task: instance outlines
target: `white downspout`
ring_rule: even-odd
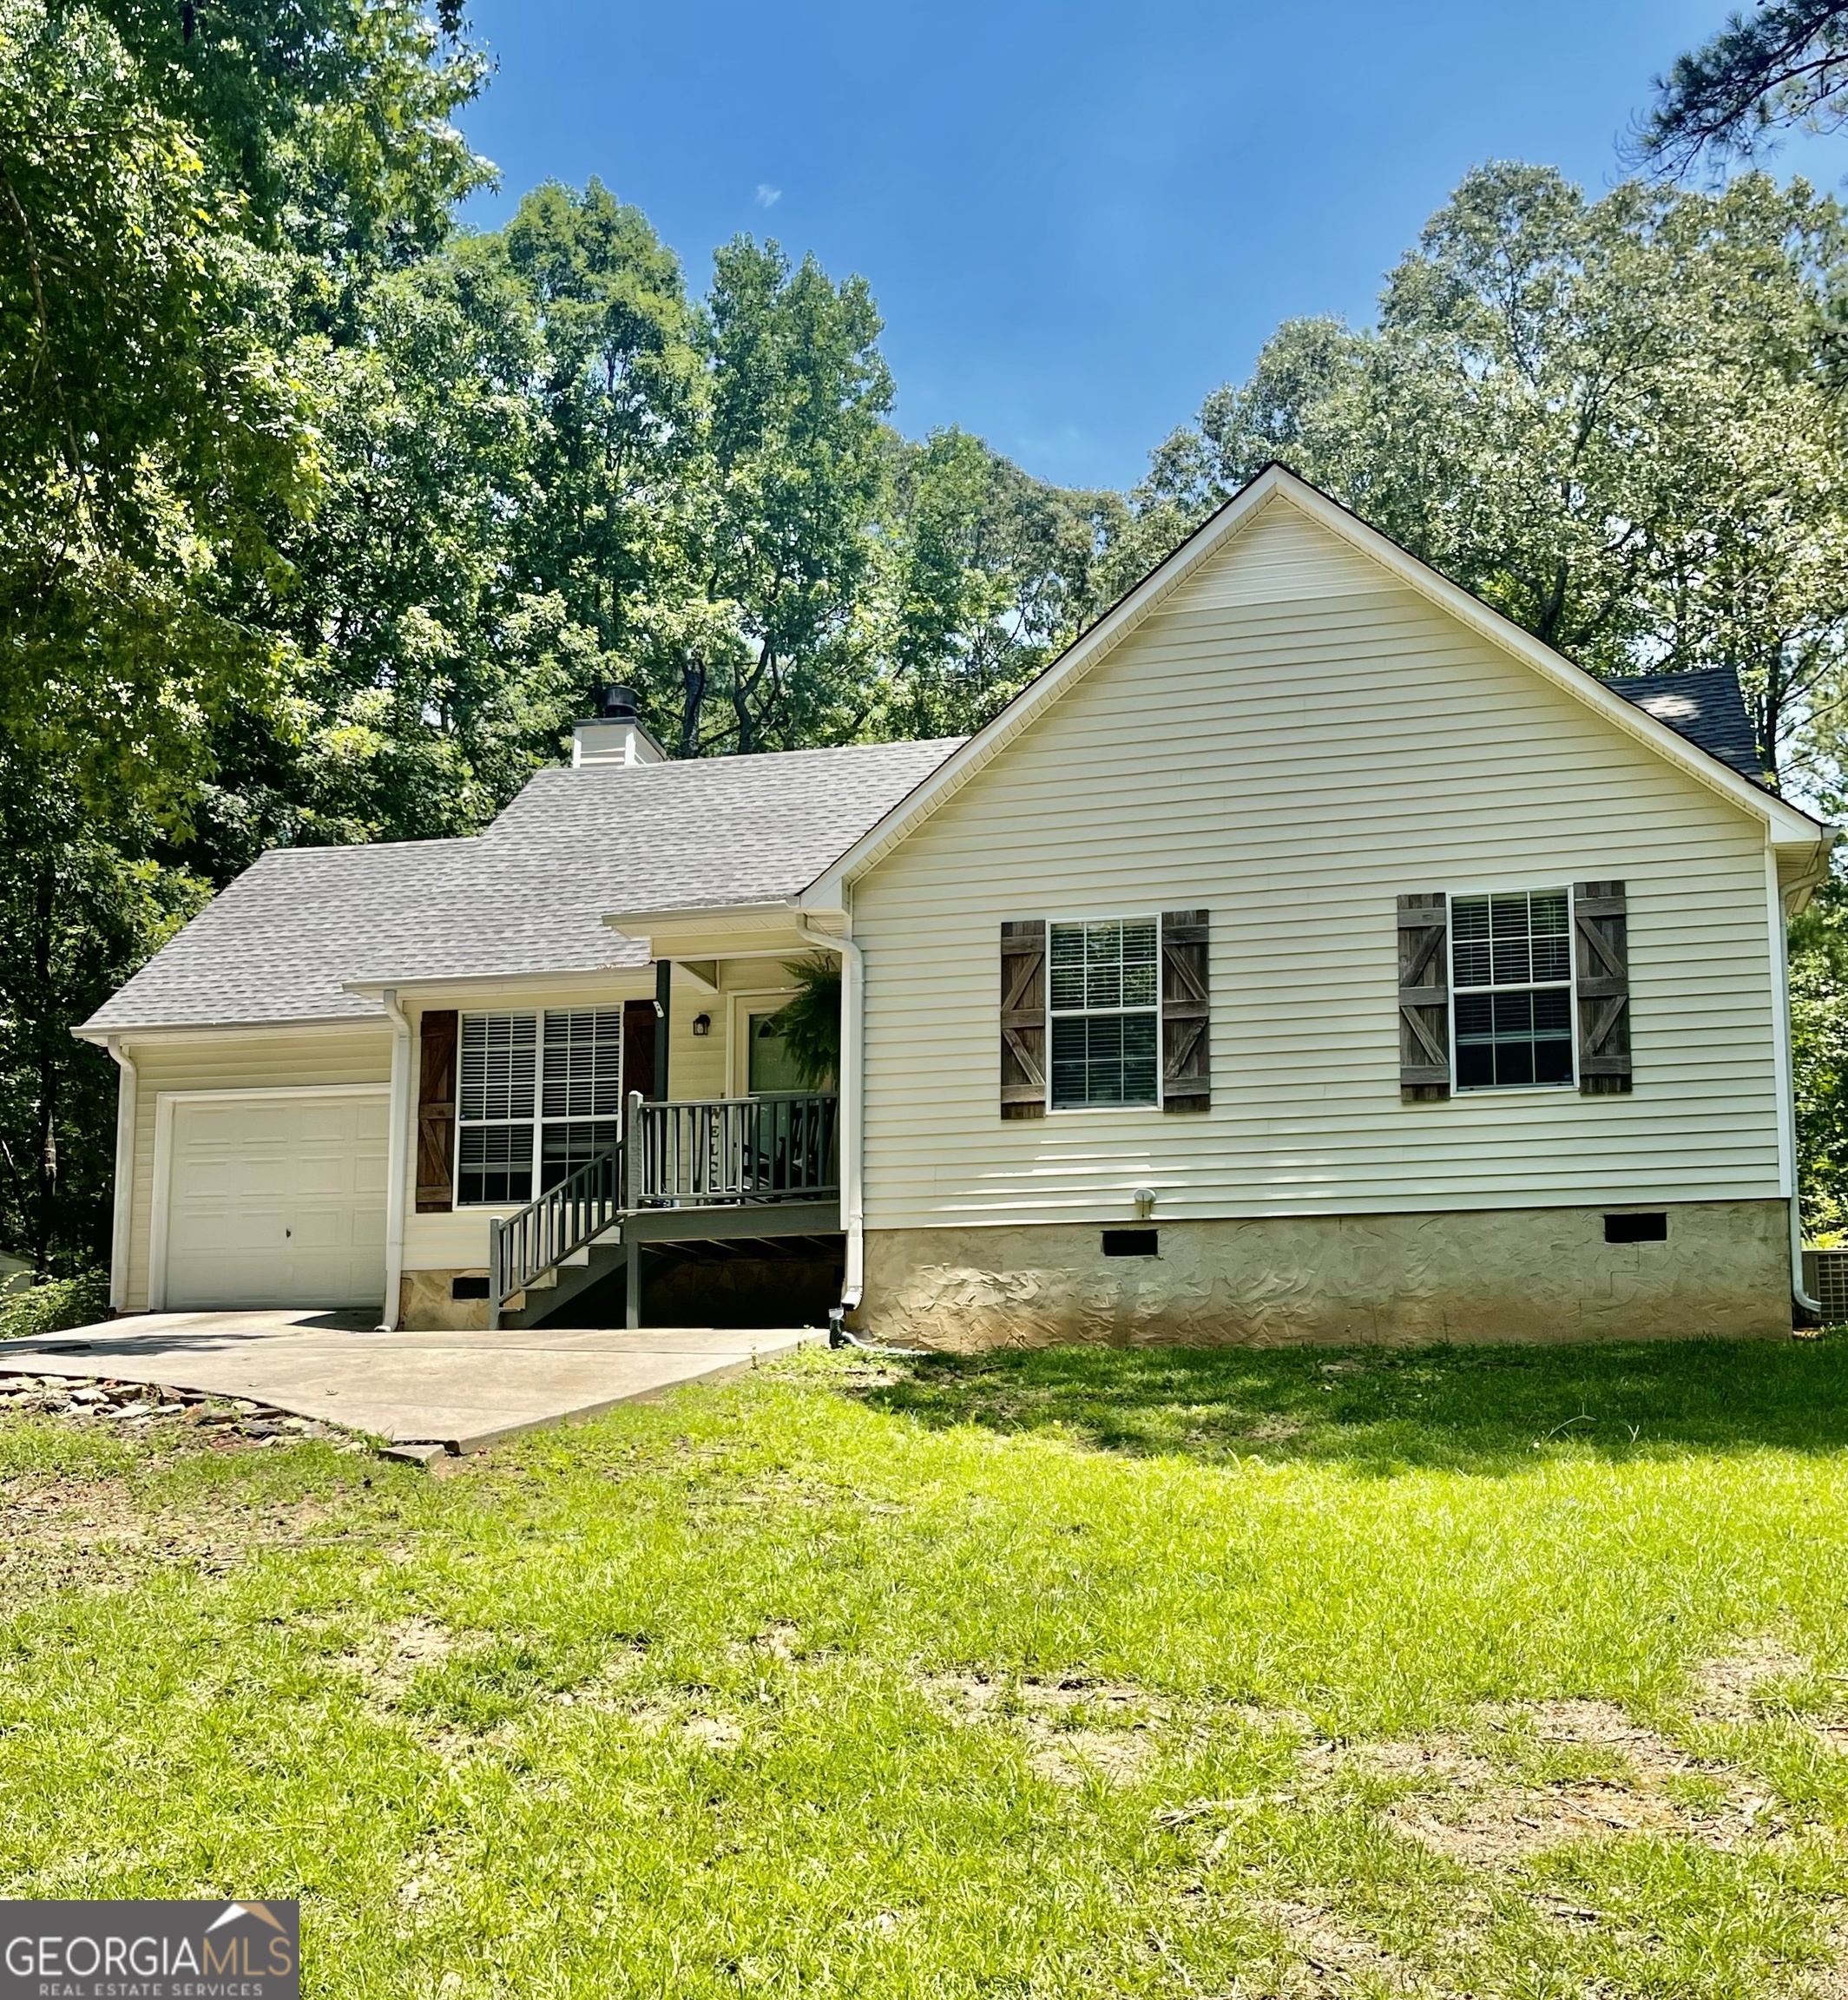
[[[849,1312],[859,1306],[864,1289],[863,1120],[864,1044],[864,958],[862,950],[849,935],[825,934],[803,924],[799,932],[806,941],[825,951],[839,952],[842,963],[841,1054],[839,1084],[841,1201],[845,1253],[842,1306]]]
[[[410,1107],[412,1041],[410,1023],[398,1004],[395,989],[385,989],[382,994],[383,1005],[392,1029],[388,1141],[385,1293],[379,1332],[396,1331],[400,1316],[409,1161]]]
[[[1774,1024],[1774,1076],[1778,1098],[1780,1167],[1787,1196],[1790,1234],[1791,1280],[1792,1297],[1799,1309],[1822,1319],[1822,1306],[1805,1290],[1802,1261],[1802,1226],[1799,1199],[1786,909],[1778,878],[1775,850],[1766,844],[1766,865],[1770,924],[1772,937]]]
[[[105,1045],[120,1069],[114,1179],[109,1301],[112,1311],[120,1312],[124,1309],[131,1247],[138,1076],[132,1056],[120,1037],[109,1036]]]

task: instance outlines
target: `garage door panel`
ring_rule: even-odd
[[[296,1191],[302,1195],[345,1197],[352,1194],[355,1177],[351,1161],[316,1155],[301,1159],[296,1169]]]
[[[383,1095],[277,1096],[174,1103],[168,1167],[167,1303],[171,1309],[273,1306],[377,1306],[383,1298],[387,1109]]]

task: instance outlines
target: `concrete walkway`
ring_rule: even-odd
[[[312,1311],[147,1314],[0,1345],[0,1373],[106,1378],[238,1398],[383,1438],[418,1457],[471,1452],[523,1431],[582,1418],[684,1384],[721,1378],[825,1336],[812,1330],[535,1330],[492,1332],[380,1333],[367,1329],[363,1316]]]

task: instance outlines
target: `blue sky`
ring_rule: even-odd
[[[1593,188],[1620,177],[1616,147],[1657,72],[1718,23],[1726,0],[1299,0],[1294,4],[1165,0],[1108,7],[1091,0],[785,1],[777,7],[714,0],[642,7],[615,0],[477,0],[471,16],[498,69],[464,127],[504,177],[469,214],[482,227],[503,220],[525,189],[550,176],[580,186],[593,174],[644,210],[702,287],[714,245],[746,230],[868,278],[881,308],[906,432],[960,423],[1040,476],[1075,485],[1133,484],[1152,447],[1223,379],[1240,378],[1280,319],[1315,312],[1368,319],[1382,275],[1470,165],[1498,155],[1556,164]],[[1797,138],[1773,161],[1835,189],[1848,172],[1848,140]]]

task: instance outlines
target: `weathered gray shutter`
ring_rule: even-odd
[[[425,1010],[419,1023],[419,1087],[416,1203],[418,1213],[446,1212],[453,1207],[452,1164],[455,1131],[458,1015],[455,1010]]]
[[[1196,910],[1165,912],[1161,918],[1161,1036],[1162,1056],[1161,1107],[1165,1113],[1210,1110],[1209,911]]]
[[[1577,956],[1578,1062],[1581,1090],[1584,1095],[1626,1094],[1633,1089],[1628,953],[1626,887],[1621,880],[1576,884],[1573,890],[1574,924]]]
[[[1446,895],[1442,891],[1400,895],[1398,903],[1399,1042],[1402,1098],[1408,1102],[1444,1099],[1450,1095],[1450,994]]]
[[[1000,1110],[1003,1118],[1034,1118],[1044,1116],[1047,1106],[1046,1058],[1046,927],[1042,919],[1002,924],[1000,944],[1001,1040]]]

